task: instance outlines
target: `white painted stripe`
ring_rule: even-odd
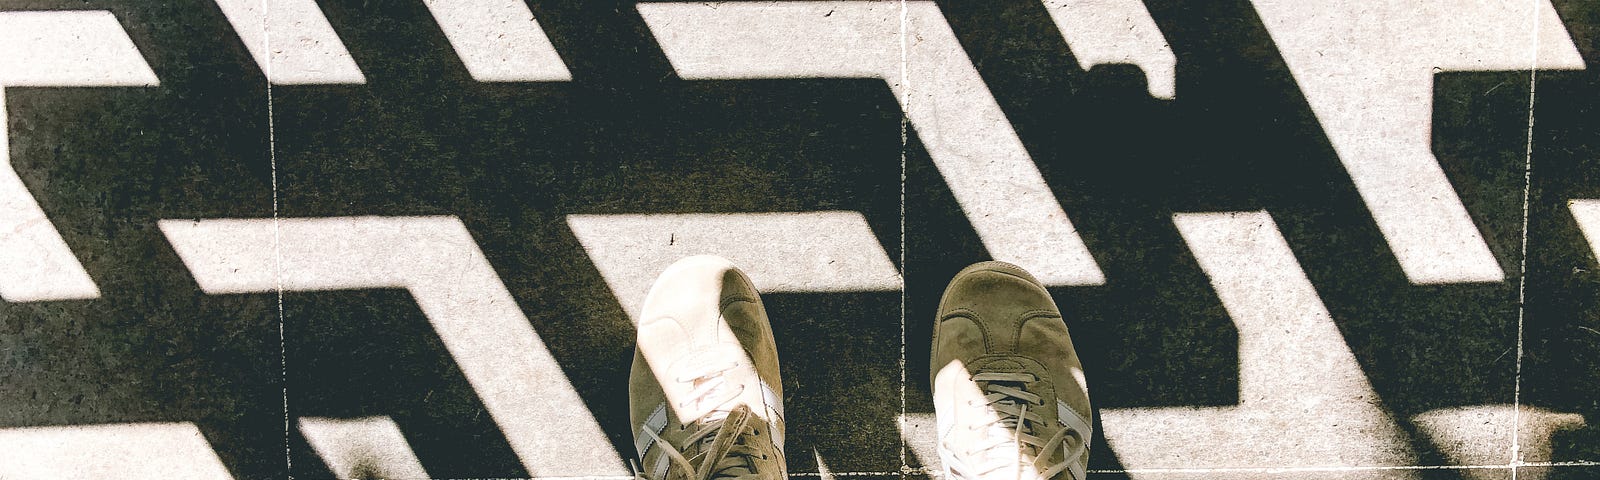
[[[11,165],[8,118],[3,86],[48,87],[95,86],[154,86],[160,83],[115,17],[107,11],[57,11],[41,12],[0,12],[0,297],[9,302],[89,299],[99,297],[99,290]]]
[[[657,274],[680,258],[699,254],[721,255],[740,267],[762,292],[896,291],[902,287],[901,277],[861,214],[854,212],[807,212],[801,213],[590,215],[569,215],[566,221],[627,313],[635,319]]]
[[[640,3],[637,8],[679,76],[686,79],[833,78],[874,78],[884,80],[896,95],[907,118],[982,241],[994,259],[1017,263],[1049,285],[1094,285],[1104,283],[1104,277],[1009,122],[934,3],[927,1],[889,2],[827,1],[819,2],[744,2]]]
[[[430,478],[393,420],[385,415],[351,419],[304,417],[298,419],[298,429],[337,478],[372,478],[422,480]]]
[[[1044,0],[1044,4],[1081,68],[1087,71],[1096,65],[1111,64],[1131,64],[1139,67],[1145,72],[1148,90],[1153,97],[1163,99],[1174,99],[1176,86],[1176,56],[1141,0]]]
[[[1582,69],[1585,65],[1552,6],[1545,0],[1492,0],[1476,1],[1426,0],[1355,2],[1340,0],[1254,0],[1254,6],[1409,280],[1419,284],[1502,281],[1503,272],[1431,151],[1433,74],[1445,71],[1510,71],[1531,69]]]
[[[813,448],[813,454],[818,472],[815,474],[822,480],[836,480],[837,477],[832,473],[832,469],[830,468],[817,450]]]
[[[1386,412],[1333,320],[1267,212],[1176,214],[1173,220],[1239,331],[1239,405],[1231,407],[1201,407],[1102,409],[1102,425],[1108,443],[1128,469],[1265,467],[1329,467],[1347,465],[1412,465],[1416,461],[1402,432]],[[1197,439],[1240,439],[1224,448]],[[1410,478],[1410,472],[1384,472],[1385,478]]]
[[[905,443],[909,454],[916,459],[918,464],[929,467],[931,470],[938,471],[942,468],[941,451],[937,444],[937,439],[941,437],[942,427],[948,427],[939,424],[939,419],[932,413],[907,412],[899,417],[899,428],[901,436]]]
[[[159,84],[158,79],[112,13],[105,11],[15,11],[0,13],[0,86],[30,86],[53,87],[86,86],[153,86]]]
[[[1411,422],[1455,465],[1487,465],[1512,463],[1508,446],[1512,435],[1519,435],[1521,462],[1541,462],[1551,460],[1551,436],[1559,431],[1579,429],[1585,426],[1585,418],[1579,414],[1554,412],[1546,409],[1523,405],[1519,415],[1511,404],[1455,407],[1432,410],[1412,417]],[[1502,472],[1482,471],[1467,473],[1467,477],[1475,479],[1503,478]],[[1514,425],[1521,427],[1513,433]]]
[[[86,299],[98,298],[99,290],[40,207],[12,166],[9,155],[9,132],[4,90],[0,88],[0,297],[9,302]]]
[[[1568,203],[1571,212],[1595,254],[1597,259],[1600,259],[1600,200],[1573,200]]]
[[[215,0],[245,46],[271,83],[278,84],[364,84],[365,77],[314,0]]]
[[[163,220],[158,224],[203,290],[211,294],[286,291],[407,288],[529,472],[535,475],[604,475],[628,473],[624,464],[567,378],[461,222],[453,217],[343,217],[339,218]]]
[[[83,425],[0,429],[0,450],[4,450],[4,461],[0,461],[0,478],[15,479],[69,478],[83,480],[118,479],[224,480],[233,478],[199,430],[191,423],[131,423],[125,424]]]
[[[426,5],[439,24],[453,48],[475,80],[487,82],[571,81],[571,75],[552,44],[523,0],[425,0]]]
[[[654,437],[649,436],[644,432],[648,431],[659,435],[665,427],[668,419],[667,402],[662,402],[646,419],[640,426],[639,431],[635,436],[635,450],[641,460],[645,458],[655,441]]]

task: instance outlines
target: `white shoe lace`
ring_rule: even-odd
[[[739,404],[729,409],[720,408],[742,393],[744,386],[739,384],[737,390],[727,390],[728,383],[722,377],[723,373],[736,367],[736,363],[705,368],[688,377],[680,377],[675,381],[695,384],[687,400],[678,404],[678,411],[699,411],[708,405],[715,408],[684,427],[699,426],[678,445],[672,445],[650,429],[641,430],[655,441],[677,469],[689,480],[710,480],[714,479],[751,480],[759,479],[755,460],[766,458],[765,454],[756,450],[747,440],[760,435],[765,422],[753,414],[748,406]],[[641,472],[636,471],[635,479],[651,480]]]
[[[974,467],[973,478],[986,478],[1007,466],[1014,466],[1013,479],[1033,478],[1023,474],[1025,464],[1038,474],[1037,478],[1048,479],[1065,470],[1088,449],[1085,434],[1069,427],[1062,427],[1046,440],[1035,435],[1036,427],[1044,424],[1035,407],[1043,407],[1043,398],[1023,389],[1026,383],[1037,381],[1034,375],[1021,372],[984,372],[975,374],[971,379],[985,391],[986,406],[996,414],[997,420],[991,424],[971,425],[970,430],[988,430],[981,444],[969,446],[968,451],[987,461]],[[1063,453],[1062,461],[1052,465],[1040,464],[1058,450]],[[1074,434],[1081,440],[1071,449],[1066,441],[1069,434]],[[1005,454],[1016,455],[1014,463]],[[964,478],[962,472],[954,472],[955,476]]]

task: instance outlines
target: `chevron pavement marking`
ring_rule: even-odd
[[[761,292],[896,291],[904,287],[901,277],[861,214],[854,212],[797,212],[793,213],[726,214],[574,215],[567,216],[568,224],[629,316],[636,317],[655,275],[680,258],[698,254],[713,254],[725,257],[746,272]]]
[[[694,4],[643,4],[638,8],[679,74],[687,79],[743,78],[879,78],[887,82],[920,135],[985,243],[998,258],[1008,254],[1024,258],[1043,251],[1050,264],[1039,267],[1055,273],[1060,284],[1096,284],[1104,280],[1018,140],[933,3],[908,2],[902,12],[900,4],[870,4],[849,2],[764,4],[718,3],[715,8]],[[1426,3],[1418,11],[1387,3],[1383,14],[1402,19],[1444,18],[1460,24],[1452,28],[1420,24],[1414,31],[1425,32],[1420,43],[1393,42],[1349,52],[1325,52],[1348,56],[1342,60],[1313,59],[1309,52],[1326,39],[1309,35],[1303,14],[1285,12],[1285,3],[1260,0],[1254,3],[1316,113],[1408,276],[1416,283],[1499,281],[1504,277],[1430,153],[1417,148],[1427,148],[1428,105],[1430,80],[1417,72],[1455,70],[1575,69],[1584,67],[1546,1],[1539,1],[1526,17],[1542,27],[1535,35],[1526,35],[1525,25],[1476,23],[1481,18],[1516,18],[1496,13],[1512,5],[1478,2],[1475,17],[1458,11],[1428,12]],[[411,291],[489,408],[529,470],[565,473],[595,470],[591,468],[564,470],[558,459],[548,464],[531,452],[548,445],[526,426],[532,422],[513,421],[510,417],[527,418],[510,394],[499,387],[493,370],[507,367],[499,363],[490,364],[472,342],[514,331],[512,342],[522,344],[502,348],[533,352],[532,358],[514,361],[512,370],[561,375],[553,360],[543,363],[549,354],[518,312],[512,314],[504,306],[514,304],[458,220],[435,217],[388,219],[365,217],[346,219],[293,219],[282,222],[288,261],[311,259],[327,263],[288,265],[303,270],[286,270],[286,288],[312,290],[343,288],[406,288]],[[1215,285],[1220,278],[1249,279],[1272,275],[1289,280],[1270,284],[1303,308],[1291,310],[1291,326],[1311,336],[1288,343],[1296,349],[1315,349],[1314,355],[1331,355],[1329,362],[1315,367],[1341,385],[1357,387],[1366,382],[1334,329],[1329,335],[1329,318],[1266,212],[1240,214],[1183,214],[1174,221],[1191,225],[1184,235],[1200,259]],[[27,28],[0,28],[0,37],[39,28],[34,22],[61,27],[46,35],[0,43],[0,86],[150,86],[158,82],[114,18],[104,12],[0,12],[0,26],[22,25]],[[362,83],[360,71],[311,0],[284,3],[287,13],[264,14],[242,1],[218,0],[225,12],[272,83]],[[280,280],[272,253],[273,224],[268,220],[207,220],[201,222],[163,221],[162,226],[204,289],[211,293],[273,292]],[[44,227],[47,237],[29,234],[0,237],[0,242],[18,242],[48,253],[28,257],[50,259],[48,267],[22,267],[49,270],[31,279],[36,285],[18,286],[17,276],[0,276],[0,292],[8,302],[97,297],[92,283],[11,169],[3,169],[0,178],[0,227],[18,224],[18,232],[31,232]],[[1241,331],[1241,363],[1269,355],[1253,348],[1275,344],[1280,335],[1260,328],[1285,310],[1264,310],[1253,294],[1236,290],[1237,285],[1224,281],[1218,292]],[[119,428],[144,428],[137,435],[184,437],[186,424],[130,424],[126,425],[33,428],[0,430],[0,435],[64,435],[70,450],[48,451],[38,457],[44,461],[104,440],[100,437],[72,435],[48,428],[78,429],[96,434],[135,435]],[[1224,409],[1144,409],[1106,412],[1107,438],[1133,427],[1113,426],[1127,421],[1129,425],[1183,410],[1192,416],[1186,421],[1213,422],[1261,406],[1242,399],[1240,406]],[[250,29],[252,25],[276,24],[277,15],[312,19],[297,36],[318,41],[323,50],[270,56],[271,61],[262,61],[269,47],[268,31]],[[340,255],[316,249],[367,247],[384,252],[385,243],[415,247],[426,253],[437,247],[466,257],[442,254],[425,260],[440,260],[448,272],[412,272],[405,269],[428,269],[428,265],[398,265],[402,263],[425,263],[412,253],[388,255]],[[1351,406],[1332,396],[1311,395],[1309,401],[1326,403],[1384,439],[1393,434],[1393,421],[1369,406]],[[1600,200],[1573,200],[1571,210],[1592,247],[1600,256]],[[1350,37],[1371,39],[1373,33],[1350,12],[1318,3],[1325,11]],[[476,79],[512,78],[513,74],[472,72],[476,48],[493,49],[505,46],[462,47],[470,42],[451,37],[450,41]],[[461,312],[482,310],[503,327],[487,333],[459,323]],[[1059,233],[1042,242],[1026,239],[1014,231],[1017,221],[1047,222],[1047,230]],[[30,69],[31,62],[14,60],[39,52],[72,53],[50,56],[65,66],[24,76]],[[1348,111],[1350,103],[1369,93],[1391,100],[1379,103],[1392,108],[1392,113]],[[1146,447],[1116,446],[1129,466],[1154,463],[1153,456],[1184,452],[1150,453]],[[1404,449],[1386,451],[1381,441],[1364,452],[1375,462],[1408,461]],[[465,289],[491,299],[481,305],[459,305],[442,292],[452,288]],[[1261,369],[1241,364],[1241,389],[1271,393],[1273,389],[1260,389]],[[997,165],[1005,167],[999,185],[953,173],[985,172]],[[1247,245],[1202,245],[1189,238],[1223,241],[1208,228],[1236,233],[1231,242],[1245,241]],[[581,404],[574,393],[565,398],[571,386],[538,392],[539,398]],[[1019,220],[1008,216],[1020,197],[1027,215],[1044,212],[1043,220]],[[1296,453],[1307,465],[1320,465],[1322,450],[1297,448]],[[1254,272],[1237,264],[1235,255],[1257,255],[1270,261],[1248,265],[1263,268]],[[1289,432],[1320,440],[1327,433],[1318,425]],[[731,31],[741,21],[774,27],[763,32]],[[603,451],[611,451],[595,426],[584,441],[599,442]],[[448,37],[450,21],[473,23],[466,20],[448,20],[429,4]],[[903,31],[915,31],[921,39],[913,44],[901,45]],[[1472,43],[1470,38],[1513,38],[1495,45]],[[52,38],[75,40],[51,46],[26,42]],[[255,270],[230,272],[223,266],[244,262]],[[319,62],[332,67],[315,76],[306,65]],[[1085,41],[1067,40],[1080,60],[1093,56],[1077,53]],[[1380,81],[1385,91],[1367,92],[1366,80]],[[1157,63],[1152,60],[1136,60],[1149,76]],[[71,29],[91,29],[87,35],[60,36]],[[354,243],[317,243],[310,239],[336,238]],[[51,274],[67,278],[77,273],[78,278],[50,283]],[[837,13],[824,17],[817,9],[826,6]],[[1429,199],[1414,205],[1404,200],[1420,196]],[[1404,151],[1402,156],[1388,158],[1381,152]],[[1463,411],[1450,414],[1481,415],[1483,410]],[[808,17],[814,13],[819,18],[841,18],[821,22]],[[0,252],[22,252],[7,244]],[[1460,248],[1458,256],[1437,253]],[[192,451],[201,447],[186,445],[176,451]],[[1352,66],[1364,69],[1354,73],[1340,69]],[[1421,424],[1435,423],[1432,416],[1417,421]],[[103,44],[74,43],[86,38]],[[22,288],[33,288],[37,293],[17,293]],[[995,186],[1005,194],[985,193]],[[1367,121],[1378,122],[1395,128],[1382,128]],[[427,224],[426,234],[413,227]],[[1247,336],[1253,350],[1245,352]],[[1436,442],[1447,436],[1430,434]],[[485,67],[481,72],[494,72],[496,67]],[[1299,380],[1268,378],[1270,382]],[[197,465],[208,465],[203,455]],[[1293,362],[1291,368],[1309,367]],[[7,132],[0,122],[0,137]],[[1321,387],[1307,386],[1315,394]],[[1517,50],[1518,45],[1538,47]],[[1375,179],[1387,175],[1394,181]],[[1152,95],[1159,95],[1152,81]],[[331,35],[333,43],[321,43]],[[297,57],[304,53],[314,60]]]
[[[156,86],[159,81],[113,15],[105,11],[73,11],[25,12],[0,12],[0,298],[10,302],[90,299],[99,297],[99,290],[50,221],[11,165],[8,118],[5,106],[5,87]]]
[[[233,478],[197,427],[190,423],[130,423],[126,424],[57,426],[0,429],[0,445],[5,445],[5,460],[0,462],[0,478],[29,479],[61,478],[67,471],[73,479],[95,480],[128,479],[226,480]]]
[[[523,0],[425,0],[425,4],[437,21],[453,48],[475,80],[486,82],[570,81],[572,77],[559,55]]]
[[[884,80],[896,94],[903,111],[987,249],[997,259],[1019,264],[1050,285],[1098,285],[1105,278],[936,5],[926,1],[895,3],[863,2],[779,2],[639,3],[638,9],[677,73],[685,79],[830,78],[871,78]]]
[[[1247,212],[1176,214],[1173,220],[1239,331],[1239,405],[1228,407],[1192,407],[1103,410],[1102,416],[1106,439],[1129,469],[1145,467],[1221,467],[1247,464],[1250,459],[1271,458],[1283,466],[1408,465],[1416,461],[1394,419],[1382,410],[1370,383],[1270,215],[1266,211]],[[1196,437],[1251,439],[1233,444],[1228,453],[1218,452],[1214,444],[1193,441]],[[1407,477],[1400,473],[1386,473],[1385,478]]]
[[[217,4],[269,81],[274,84],[364,84],[366,78],[314,0],[215,0]]]
[[[1557,412],[1537,407],[1500,404],[1444,408],[1432,410],[1413,416],[1411,422],[1443,453],[1456,465],[1485,465],[1542,462],[1551,461],[1552,451],[1551,436],[1558,432],[1582,428],[1586,422],[1581,414]],[[1486,471],[1464,472],[1467,478],[1488,480],[1501,477],[1494,472]],[[1514,435],[1526,440],[1519,444],[1521,452],[1514,452],[1510,445]]]
[[[1600,200],[1590,199],[1570,200],[1569,209],[1595,254],[1596,258],[1600,258]]]
[[[1436,72],[1547,69],[1584,69],[1584,63],[1549,1],[1499,0],[1464,2],[1443,0],[1358,2],[1335,0],[1253,0],[1255,8],[1361,196],[1408,278],[1418,284],[1503,281],[1505,275],[1433,154],[1431,146],[1432,77]]]
[[[297,420],[298,428],[307,441],[329,467],[337,478],[380,478],[398,480],[419,480],[431,478],[415,455],[395,422],[386,416],[348,419],[302,417]]]
[[[1239,402],[1238,406],[1113,409],[1101,411],[1105,438],[1128,468],[1168,467],[1211,468],[1249,464],[1253,459],[1272,458],[1277,465],[1300,467],[1354,465],[1411,465],[1416,460],[1397,424],[1378,405],[1377,396],[1318,295],[1267,211],[1212,213],[1179,213],[1172,219],[1239,330]],[[1192,441],[1195,437],[1251,439],[1232,444],[1227,452],[1219,452],[1215,444]],[[1406,473],[1388,472],[1383,478],[1410,478]]]
[[[454,217],[344,217],[334,218],[162,220],[159,226],[203,290],[210,294],[391,288],[408,289],[528,471],[534,475],[610,475],[627,473],[624,464],[563,372],[460,220]],[[547,428],[550,419],[563,419],[562,428]]]

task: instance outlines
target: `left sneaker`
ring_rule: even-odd
[[[676,262],[658,277],[641,310],[629,392],[636,449],[641,463],[639,476],[654,480],[696,480],[722,478],[785,480],[787,476],[783,447],[784,430],[781,377],[773,335],[757,291],[746,276],[726,259],[712,256],[692,256]]]

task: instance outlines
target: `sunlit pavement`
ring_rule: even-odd
[[[712,252],[736,261],[763,291],[783,366],[789,470],[802,478],[938,476],[927,358],[937,294],[962,266],[993,258],[1022,263],[1050,284],[1083,359],[1097,412],[1090,478],[1592,478],[1600,476],[1600,168],[1600,4],[1571,0],[1344,2],[1330,0],[666,3],[416,0],[191,0],[175,2],[24,0],[0,4],[0,133],[0,339],[0,478],[427,478],[628,477],[633,441],[626,397],[635,310],[658,271],[681,256]]]

